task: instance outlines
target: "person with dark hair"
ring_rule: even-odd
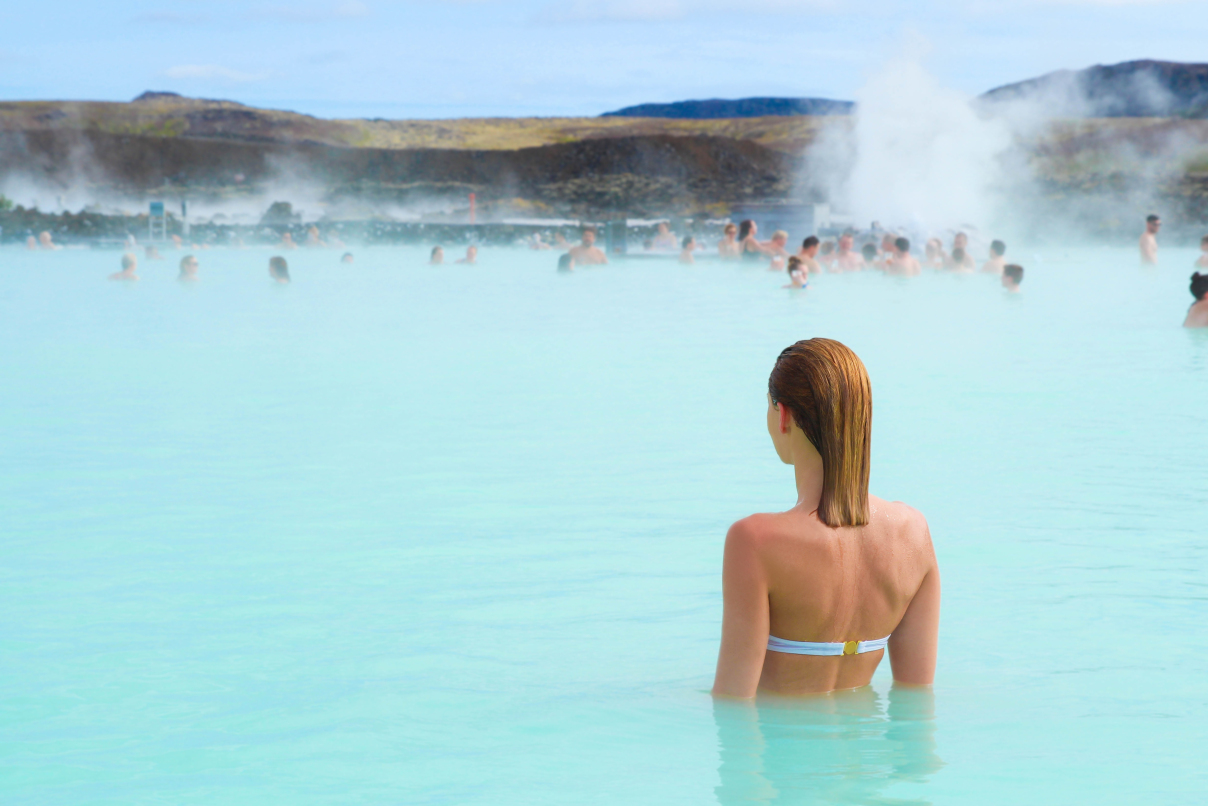
[[[1195,268],[1208,268],[1208,235],[1202,237],[1200,244],[1201,254],[1195,263]]]
[[[183,281],[194,281],[198,280],[199,261],[191,254],[183,257],[179,263],[179,271],[178,280]]]
[[[693,252],[696,246],[694,236],[688,235],[682,239],[682,248],[678,260],[682,264],[695,264]]]
[[[290,282],[290,277],[287,263],[284,257],[279,256],[275,256],[270,259],[269,268],[270,277],[280,284],[287,284]]]
[[[1156,265],[1158,261],[1158,248],[1156,236],[1160,229],[1161,225],[1160,217],[1154,213],[1146,217],[1146,228],[1139,240],[1140,255],[1142,264],[1147,265]]]
[[[352,264],[354,261],[354,256],[350,253],[347,252],[342,255],[341,259],[341,263],[346,264]]]
[[[568,251],[574,257],[576,265],[604,265],[608,263],[607,257],[602,250],[595,246],[596,236],[596,230],[590,227],[583,229],[581,237],[581,243]]]
[[[886,269],[888,273],[900,276],[916,276],[922,273],[919,262],[910,253],[910,241],[904,237],[899,237],[894,240],[894,252],[886,264]]]
[[[983,265],[981,271],[985,273],[993,273],[1001,275],[1005,265],[1005,259],[1004,257],[1006,246],[1004,242],[1000,240],[993,240],[990,245],[990,257]]]
[[[741,255],[744,260],[762,260],[767,258],[770,253],[756,237],[758,230],[756,223],[749,218],[740,222],[737,238]]]
[[[798,256],[789,256],[786,268],[790,282],[783,288],[797,288],[801,289],[808,288],[808,271],[804,264],[804,261]]]
[[[812,235],[807,237],[803,240],[801,248],[797,255],[805,271],[809,273],[816,273],[821,272],[822,268],[816,257],[820,249],[820,244],[819,239]]]
[[[137,281],[140,279],[137,273],[138,262],[135,253],[127,252],[121,257],[121,271],[109,275],[108,279],[118,281]]]
[[[877,261],[878,250],[875,244],[870,242],[863,245],[861,249],[861,256],[865,265],[879,268]]]
[[[557,270],[560,272],[570,272],[574,270],[575,264],[574,256],[568,252],[561,255],[559,258]]]
[[[952,252],[945,266],[946,269],[960,273],[972,273],[975,264],[971,255],[968,255],[964,247],[953,247]]]
[[[834,265],[835,257],[835,242],[829,239],[821,242],[818,253],[817,262],[820,266],[829,269]]]
[[[443,248],[439,245],[433,247],[430,254],[429,265],[442,265],[444,260]]]
[[[872,399],[867,370],[853,351],[835,340],[816,338],[791,344],[777,358],[768,383],[767,428],[779,460],[794,467],[796,504],[784,512],[753,515],[733,523],[726,537],[722,573],[723,607],[722,631],[713,696],[750,700],[758,693],[801,695],[867,686],[888,649],[895,683],[926,686],[934,681],[941,596],[939,570],[925,517],[904,503],[884,501],[869,494]]]
[[[1015,264],[1009,264],[1004,267],[1001,277],[1001,283],[1010,293],[1018,293],[1023,278],[1024,270],[1022,266]]]
[[[1184,327],[1191,328],[1208,327],[1208,275],[1197,272],[1192,275],[1190,285],[1190,291],[1196,301],[1192,304],[1184,321]]]

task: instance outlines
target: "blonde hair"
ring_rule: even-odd
[[[778,358],[769,378],[769,393],[773,402],[787,407],[794,421],[821,456],[823,464],[823,487],[818,509],[819,520],[831,527],[860,526],[869,523],[868,487],[870,472],[870,448],[872,403],[871,388],[866,369],[857,355],[842,343],[830,339],[816,338],[798,342],[785,349]]]

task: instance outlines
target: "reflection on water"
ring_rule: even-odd
[[[810,804],[824,802],[901,804],[929,802],[885,796],[883,792],[889,785],[900,782],[922,783],[943,766],[935,747],[934,695],[931,689],[894,686],[886,697],[869,687],[813,697],[788,699],[762,697],[754,704],[717,700],[714,709],[720,745],[720,785],[716,788],[717,800],[722,805],[765,802]]]

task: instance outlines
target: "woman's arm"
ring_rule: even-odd
[[[767,585],[756,547],[757,539],[748,521],[740,521],[731,527],[726,538],[723,566],[723,589],[724,607],[721,643],[713,691],[715,697],[751,698],[755,695],[761,674],[769,633],[769,609]]]
[[[938,567],[933,560],[931,567],[890,639],[888,647],[893,675],[896,682],[915,685],[929,685],[933,682],[937,655],[941,589]]]

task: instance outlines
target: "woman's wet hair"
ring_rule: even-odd
[[[558,262],[558,271],[569,271],[573,270],[574,262],[573,256],[569,252],[561,255]]]
[[[865,243],[861,249],[861,254],[866,261],[872,261],[876,258],[877,252],[877,248],[875,244],[871,243]]]
[[[822,337],[797,342],[784,350],[777,359],[769,379],[769,394],[774,404],[787,407],[793,421],[819,453],[823,463],[823,489],[817,513],[820,520],[831,527],[860,526],[869,523],[868,485],[869,481],[872,403],[871,388],[866,369],[856,354],[840,342]]]
[[[1196,272],[1191,276],[1190,287],[1190,293],[1198,300],[1204,300],[1208,293],[1208,274],[1203,274]]]
[[[690,245],[694,242],[694,237],[690,235],[686,235],[682,240],[682,249],[688,249]]]
[[[436,257],[438,253],[443,253],[443,248],[439,245],[432,248],[430,255],[430,260]]]
[[[910,248],[910,243],[908,239],[904,237],[899,237],[894,240],[894,245],[898,250],[904,254],[909,252]]]
[[[1024,270],[1022,266],[1017,264],[1009,264],[1004,267],[1003,272],[1004,276],[1011,278],[1013,282],[1017,285],[1021,283],[1023,278]]]
[[[990,245],[990,250],[993,255],[998,256],[1005,254],[1006,246],[1004,242],[1000,240],[993,240]]]
[[[794,272],[802,270],[802,260],[796,256],[790,256],[787,261],[786,270],[790,277]]]
[[[751,235],[751,231],[754,226],[754,222],[750,219],[747,219],[740,222],[739,230],[737,240],[741,241],[744,240]]]

